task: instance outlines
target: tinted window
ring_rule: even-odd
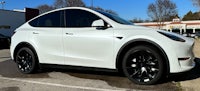
[[[110,14],[106,12],[96,10],[98,11],[96,12],[98,12],[113,20],[117,22],[118,23],[126,25],[132,25],[134,24],[130,22],[123,19],[116,15]]]
[[[31,26],[38,27],[64,27],[64,24],[63,13],[64,15],[63,11],[55,11],[57,12],[50,13],[42,16],[36,19],[35,19],[29,23]]]
[[[91,27],[93,22],[96,20],[97,20],[101,19],[97,16],[87,11],[82,10],[78,10],[77,8],[77,10],[73,9],[74,10],[66,10],[66,27]]]

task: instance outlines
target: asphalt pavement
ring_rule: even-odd
[[[169,79],[165,79],[163,82],[156,85],[152,85],[148,86],[134,84],[125,77],[118,74],[119,73],[112,72],[92,71],[88,70],[84,70],[62,69],[49,69],[47,68],[38,72],[34,74],[21,74],[17,69],[16,65],[10,58],[10,54],[9,49],[0,49],[0,91],[180,91],[181,89],[178,82],[174,80],[177,79],[173,77]]]

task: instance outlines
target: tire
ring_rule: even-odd
[[[34,53],[30,48],[24,47],[20,49],[19,50],[16,55],[15,58],[15,59],[18,69],[21,73],[28,74],[34,73],[37,69],[37,61],[38,63],[36,56],[35,54],[34,56]]]
[[[128,79],[137,84],[144,85],[151,85],[156,83],[160,80],[163,75],[164,68],[162,56],[160,55],[158,50],[155,48],[150,46],[140,45],[132,48],[128,51],[126,53],[123,59],[122,65],[122,69],[126,77],[127,75]]]

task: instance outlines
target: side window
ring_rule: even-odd
[[[87,11],[76,9],[72,9],[74,10],[65,10],[66,22],[66,27],[73,27],[71,28],[76,27],[92,27],[92,23],[96,20],[99,20],[100,18],[94,14],[91,13]]]
[[[64,18],[64,12],[62,11],[58,11],[51,13],[47,14],[35,19],[29,23],[31,26],[36,27],[64,27],[64,21],[63,16]]]

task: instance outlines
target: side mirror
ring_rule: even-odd
[[[92,27],[104,27],[104,21],[101,19],[97,20],[96,20],[92,23]]]

